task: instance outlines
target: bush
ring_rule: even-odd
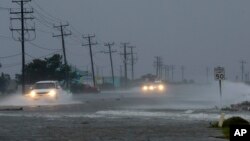
[[[221,129],[223,134],[225,135],[223,136],[227,139],[229,139],[230,135],[230,125],[249,125],[249,122],[246,120],[240,117],[233,117],[226,119],[223,123],[223,125]],[[215,128],[219,128],[218,125],[219,122],[212,122],[214,123],[210,123],[210,127]]]
[[[228,127],[230,127],[230,125],[249,125],[249,122],[246,120],[240,117],[232,117],[228,119],[226,119],[223,123],[223,128]]]

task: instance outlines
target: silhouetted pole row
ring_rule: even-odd
[[[125,86],[127,86],[128,75],[127,74],[127,64],[128,60],[127,57],[128,53],[127,52],[127,48],[129,44],[130,43],[121,43],[123,47],[124,51],[124,52],[120,54],[124,56],[123,57],[124,61],[123,59],[124,65],[124,72],[125,82]]]
[[[88,46],[89,47],[90,55],[91,62],[92,74],[92,78],[94,87],[96,87],[96,82],[95,75],[94,64],[93,57],[92,46],[97,44],[97,42],[93,43],[92,40],[92,38],[95,38],[95,35],[89,35],[87,36],[83,36],[83,38],[87,40],[88,43],[87,44],[83,44],[83,46]]]
[[[168,65],[164,65],[165,76],[165,80],[166,82],[169,78],[169,66]]]
[[[174,65],[171,65],[170,68],[171,68],[172,76],[172,83],[174,80],[174,72],[175,68]]]
[[[185,67],[183,66],[181,66],[181,71],[182,77],[182,81],[183,83],[185,79],[184,74],[185,76]]]
[[[206,69],[206,78],[208,84],[209,82],[209,74],[210,70],[208,66]]]
[[[240,60],[241,66],[241,74],[242,72],[241,77],[243,83],[244,80],[244,66],[246,63],[246,61],[242,60],[241,62]]]
[[[157,56],[155,57],[156,61],[154,63],[156,67],[156,76],[157,78],[161,78],[162,76],[162,68],[163,64],[162,59],[160,56]]]
[[[70,81],[69,70],[67,60],[65,45],[65,39],[63,39],[67,36],[73,35],[70,33],[72,32],[67,33],[65,32],[65,28],[69,26],[69,24],[64,24],[66,25],[61,24],[57,26],[53,25],[55,26],[53,27],[60,30],[60,34],[57,35],[53,35],[53,37],[61,37],[62,43],[63,54],[64,58],[64,62],[66,70],[65,74],[66,78],[66,89],[70,88],[69,87],[69,79]]]
[[[134,57],[134,50],[133,49],[137,47],[134,46],[129,46],[129,47],[131,51],[130,53],[131,57],[131,77],[133,81],[134,79],[134,66],[136,59]]]

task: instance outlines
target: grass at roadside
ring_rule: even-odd
[[[226,128],[222,128],[222,131],[225,138],[228,139],[230,138],[230,128],[228,127],[224,127]]]
[[[230,118],[225,120],[223,123],[222,127],[217,126],[219,125],[218,122],[213,122],[215,123],[210,124],[210,127],[215,128],[217,128],[221,130],[225,138],[228,139],[230,138],[230,126],[233,125],[249,125],[249,122],[246,120],[240,117],[232,117]]]

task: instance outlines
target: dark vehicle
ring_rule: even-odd
[[[74,94],[89,93],[99,93],[100,91],[98,88],[90,86],[91,85],[81,84],[72,84],[70,90],[71,88],[71,92]]]

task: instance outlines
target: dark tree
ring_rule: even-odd
[[[76,72],[72,71],[72,68],[69,66],[65,66],[62,61],[62,56],[58,54],[56,54],[52,56],[53,57],[42,59],[36,59],[34,60],[30,63],[26,65],[26,74],[27,80],[26,84],[32,84],[38,81],[47,80],[56,80],[60,81],[65,82],[65,71],[68,69],[65,67],[68,67],[69,72],[71,80],[76,78],[78,77]],[[17,74],[16,76],[18,76]]]

